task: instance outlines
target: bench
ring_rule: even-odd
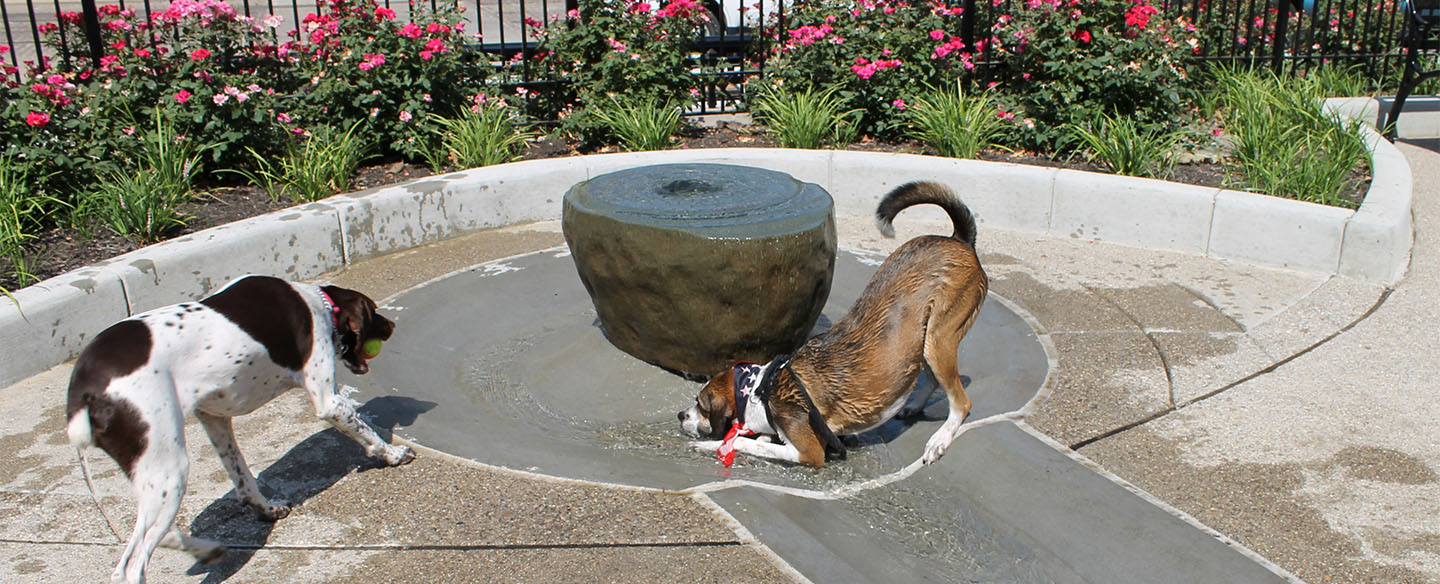
[[[1440,77],[1440,69],[1426,69],[1422,59],[1426,54],[1435,55],[1440,54],[1440,0],[1410,0],[1402,2],[1400,8],[1406,21],[1400,39],[1404,69],[1401,82],[1387,116],[1384,128],[1385,137],[1393,141],[1396,137],[1396,125],[1406,100],[1418,86],[1428,80]]]

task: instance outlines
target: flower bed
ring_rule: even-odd
[[[478,109],[503,127],[539,122],[590,149],[613,140],[617,132],[601,123],[596,109],[644,102],[660,108],[677,108],[697,90],[692,42],[708,16],[693,0],[592,2],[550,22],[527,22],[541,41],[534,51],[502,63],[462,48],[473,42],[456,7],[417,12],[409,23],[370,0],[327,0],[284,41],[277,35],[279,17],[250,19],[219,0],[179,0],[147,19],[117,5],[101,7],[101,24],[107,52],[96,68],[31,63],[27,83],[10,82],[0,93],[0,197],[0,256],[9,258],[13,284],[33,280],[34,234],[61,227],[89,234],[109,228],[141,242],[175,235],[187,218],[179,209],[195,205],[196,189],[254,182],[276,195],[308,199],[352,188],[351,168],[366,158],[424,163],[439,171],[463,159],[455,149],[470,136],[449,136],[449,120]],[[952,87],[978,95],[982,113],[1001,121],[994,146],[1050,157],[1085,159],[1096,153],[1077,144],[1081,128],[1107,137],[1109,128],[1091,128],[1096,119],[1125,119],[1135,140],[1169,142],[1158,134],[1213,124],[1212,110],[1191,91],[1195,78],[1182,59],[1202,32],[1180,19],[1165,18],[1146,0],[1032,0],[984,7],[1002,13],[983,39],[968,47],[959,37],[959,7],[894,0],[816,0],[795,6],[783,21],[765,21],[766,75],[749,82],[779,92],[819,86],[841,101],[852,138],[902,142],[915,135],[916,107],[933,102],[926,93]],[[58,52],[81,53],[80,16],[67,12],[43,32]],[[557,82],[543,91],[515,85],[517,67]],[[1202,131],[1175,142],[1210,152],[1224,150]],[[333,176],[293,176],[336,163]]]

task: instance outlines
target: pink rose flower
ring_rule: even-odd
[[[193,61],[200,61],[207,58],[212,54],[209,50],[202,48],[197,48],[189,53],[189,58]]]
[[[408,23],[398,31],[398,35],[408,38],[418,38],[423,35],[423,29],[414,23]]]
[[[391,9],[383,7],[377,7],[374,11],[374,15],[385,20],[393,20],[396,16],[396,12]]]
[[[192,95],[191,92],[182,89],[182,90],[174,94],[173,97],[177,102],[182,103],[187,103]]]
[[[26,118],[27,125],[38,128],[42,128],[49,123],[51,119],[48,113],[30,111]]]

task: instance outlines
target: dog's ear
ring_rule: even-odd
[[[355,291],[333,286],[326,286],[321,289],[334,301],[337,310],[336,319],[337,326],[340,330],[341,335],[352,335],[358,342],[366,338],[364,334],[371,321],[379,316],[375,313],[375,305],[367,296]]]
[[[729,428],[736,412],[733,394],[733,386],[734,380],[733,369],[729,369],[711,379],[704,388],[701,399],[706,400],[705,407],[710,425],[710,434],[713,439],[723,439]]]

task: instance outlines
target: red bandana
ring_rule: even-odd
[[[759,434],[747,428],[744,422],[746,405],[750,395],[758,386],[761,381],[761,372],[763,368],[759,365],[747,362],[740,362],[735,364],[733,368],[734,388],[736,407],[736,418],[717,451],[717,457],[727,468],[732,465],[736,454],[734,446],[735,441],[739,436],[752,437]]]

